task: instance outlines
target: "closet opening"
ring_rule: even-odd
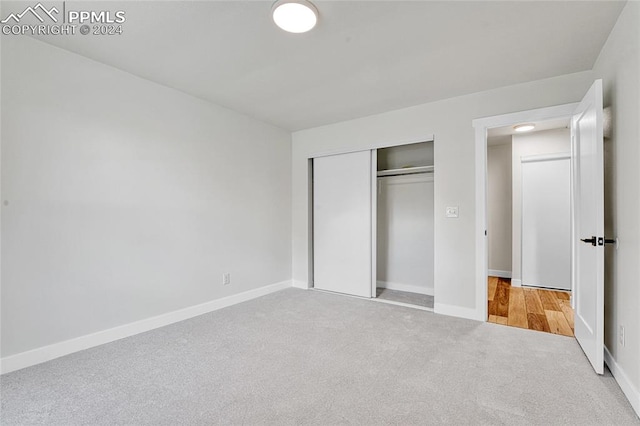
[[[376,286],[371,296],[381,300],[433,309],[434,303],[434,148],[433,141],[377,149],[376,198],[376,254]]]
[[[317,156],[310,158],[310,232],[312,242],[310,246],[310,274],[313,289],[369,299],[374,301],[433,311],[434,297],[434,143],[432,138],[425,141]]]

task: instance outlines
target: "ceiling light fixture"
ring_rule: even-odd
[[[318,12],[316,8],[310,1],[304,0],[277,0],[272,7],[272,14],[273,20],[278,27],[288,32],[295,33],[303,33],[309,31],[315,27],[318,17]]]
[[[528,123],[530,124],[521,124],[514,126],[514,130],[517,132],[527,132],[532,130],[536,127],[534,126],[536,125]]]

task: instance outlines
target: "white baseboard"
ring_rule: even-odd
[[[385,288],[390,290],[394,290],[422,294],[433,296],[434,295],[434,291],[433,287],[424,287],[416,285],[408,284],[397,283],[384,281],[377,281],[376,284],[378,288]]]
[[[604,359],[609,369],[632,406],[637,415],[640,416],[640,392],[635,387],[626,374],[617,363],[606,346],[604,347]]]
[[[293,280],[292,283],[292,287],[303,289],[309,289],[310,287],[306,281],[297,280]]]
[[[469,308],[452,305],[445,304],[434,302],[434,312],[438,314],[451,316],[480,321],[486,321],[482,317],[482,315],[477,309],[473,308]]]
[[[511,286],[516,287],[522,287],[522,283],[521,279],[512,279],[511,282]]]
[[[66,355],[128,337],[211,312],[291,287],[292,282],[288,280],[219,299],[127,324],[68,340],[5,357],[0,360],[0,373],[4,374],[51,360]]]
[[[512,276],[512,271],[497,270],[489,269],[488,271],[488,275],[503,278],[509,278],[509,280]]]

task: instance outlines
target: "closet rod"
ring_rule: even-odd
[[[412,172],[408,173],[392,174],[379,175],[376,177],[380,178],[389,177],[400,176],[404,176],[420,174],[430,174],[435,173],[432,171],[425,171],[421,172]]]

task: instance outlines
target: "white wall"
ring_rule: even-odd
[[[570,130],[565,128],[514,135],[512,139],[512,284],[516,285],[520,285],[521,275],[521,254],[522,246],[521,242],[522,228],[522,180],[521,157],[532,155],[559,153],[570,153]]]
[[[620,370],[614,372],[624,391],[635,404],[636,412],[640,413],[640,296],[640,170],[640,72],[640,2],[629,1],[619,18],[594,67],[595,76],[604,80],[604,104],[612,108],[612,138],[605,141],[605,232],[607,236],[618,237],[620,247],[616,250],[609,245],[605,252],[605,343]],[[620,324],[625,327],[626,344],[622,346],[617,338]],[[625,377],[630,385],[625,386]],[[635,400],[630,396],[635,392]]]
[[[426,166],[434,166],[434,145],[432,141],[399,146],[377,150],[377,170],[397,169],[407,167]]]
[[[340,150],[366,149],[378,144],[425,140],[430,135],[435,135],[435,162],[437,169],[435,180],[435,307],[437,312],[445,312],[480,319],[480,306],[476,306],[475,265],[475,152],[474,133],[471,121],[476,118],[579,101],[593,81],[593,74],[588,71],[468,95],[297,132],[293,136],[293,277],[297,286],[304,287],[308,285],[309,270],[308,157],[322,153]],[[459,219],[445,218],[445,206],[459,206]]]
[[[289,279],[291,271],[291,229],[290,190],[291,180],[290,133],[27,37],[2,37],[2,199],[9,203],[2,206],[2,353],[3,357]],[[231,285],[222,287],[221,273],[231,272]]]
[[[434,211],[433,204],[434,186],[433,175],[429,174],[409,175],[382,177],[378,178],[377,213],[377,251],[376,262],[378,286],[403,291],[433,295],[434,249]]]
[[[488,238],[488,267],[490,275],[497,275],[501,270],[504,277],[510,278],[512,270],[512,154],[511,143],[487,146],[487,216]]]

